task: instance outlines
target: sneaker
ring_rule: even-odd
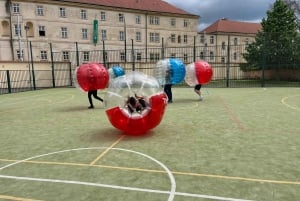
[[[203,99],[203,97],[201,96],[199,96],[199,101],[202,101]]]
[[[94,106],[90,106],[87,108],[92,109],[94,108]]]

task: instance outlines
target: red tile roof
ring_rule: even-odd
[[[225,19],[220,19],[208,27],[201,31],[201,33],[204,32],[209,34],[210,33],[215,33],[219,32],[228,33],[239,33],[256,34],[258,31],[262,29],[262,27],[260,23],[241,22],[239,21],[232,21]]]
[[[198,17],[198,16],[187,12],[168,3],[164,1],[160,0],[60,0],[60,2],[70,2],[86,4],[98,5],[112,7],[121,8],[136,9],[134,10],[152,11],[157,12],[170,13],[184,15],[188,15]]]

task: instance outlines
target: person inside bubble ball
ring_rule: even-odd
[[[200,84],[196,84],[194,88],[195,94],[196,92],[199,96],[199,100],[202,101],[203,99],[202,95],[201,94],[201,89],[202,85]]]
[[[131,96],[132,97],[128,97],[128,99],[126,103],[126,105],[128,109],[129,113],[137,112],[139,113],[143,113],[141,112],[149,106],[149,105],[145,99],[145,98],[141,96],[137,96],[135,93],[135,97]]]
[[[172,103],[173,102],[172,99],[172,89],[171,78],[173,71],[172,73],[172,69],[168,69],[166,72],[165,82],[166,84],[164,86],[164,91],[166,94],[168,98],[168,103]]]
[[[90,109],[94,108],[93,101],[92,100],[92,96],[96,99],[102,102],[103,102],[103,99],[98,96],[97,94],[97,90],[89,90],[88,93],[88,98],[90,105],[88,108]]]

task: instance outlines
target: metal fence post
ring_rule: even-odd
[[[33,84],[33,89],[36,90],[36,88],[35,76],[34,67],[33,57],[32,48],[32,43],[30,40],[30,46],[31,58],[31,62],[32,70],[31,68],[32,72],[32,76]]]
[[[131,55],[132,57],[132,71],[135,71],[135,57],[134,48],[133,39],[131,39],[132,47]]]
[[[165,49],[164,44],[164,39],[162,36],[162,45],[161,49],[162,59],[166,58],[165,57],[165,51],[164,47]]]
[[[193,60],[195,63],[196,59],[196,36],[194,36],[194,40],[193,49]]]
[[[106,54],[105,46],[105,42],[106,41],[102,40],[103,52],[103,65],[107,68]]]
[[[9,70],[6,70],[7,82],[8,88],[8,92],[11,93],[12,92],[11,88],[11,84]]]
[[[226,73],[226,86],[228,89],[229,85],[230,69],[230,35],[228,35],[228,39],[227,54],[227,58]]]
[[[79,66],[79,55],[78,46],[78,42],[75,42],[76,50],[76,65]]]
[[[52,43],[50,43],[50,47],[51,61],[52,75],[52,82],[53,88],[57,87],[55,85],[55,80],[54,65],[54,61],[53,54]]]

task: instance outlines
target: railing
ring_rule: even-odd
[[[134,70],[143,72],[148,75],[152,75],[153,68],[155,68],[156,62],[161,59],[175,57],[182,60],[186,64],[202,59],[208,61],[211,65],[213,69],[213,78],[207,87],[266,87],[275,86],[300,87],[300,68],[288,69],[284,68],[284,63],[282,69],[278,68],[274,70],[248,71],[241,70],[241,65],[245,62],[242,57],[242,54],[245,53],[246,45],[231,45],[226,48],[223,46],[198,46],[174,47],[167,47],[142,49],[138,48],[134,49],[133,44],[131,49],[123,50],[96,50],[92,51],[86,50],[79,50],[77,43],[75,50],[59,52],[53,52],[51,43],[50,45],[51,57],[51,67],[47,70],[39,68],[39,61],[28,61],[31,70],[0,70],[0,94],[11,93],[45,88],[64,87],[74,87],[73,78],[74,72],[77,66],[83,63],[92,62],[102,63],[108,68],[118,65],[124,68],[126,72]],[[31,58],[37,58],[36,52],[37,44],[33,45],[30,45],[35,51],[30,50]],[[179,86],[187,86],[183,81]],[[295,64],[295,66],[300,66],[300,64]]]

